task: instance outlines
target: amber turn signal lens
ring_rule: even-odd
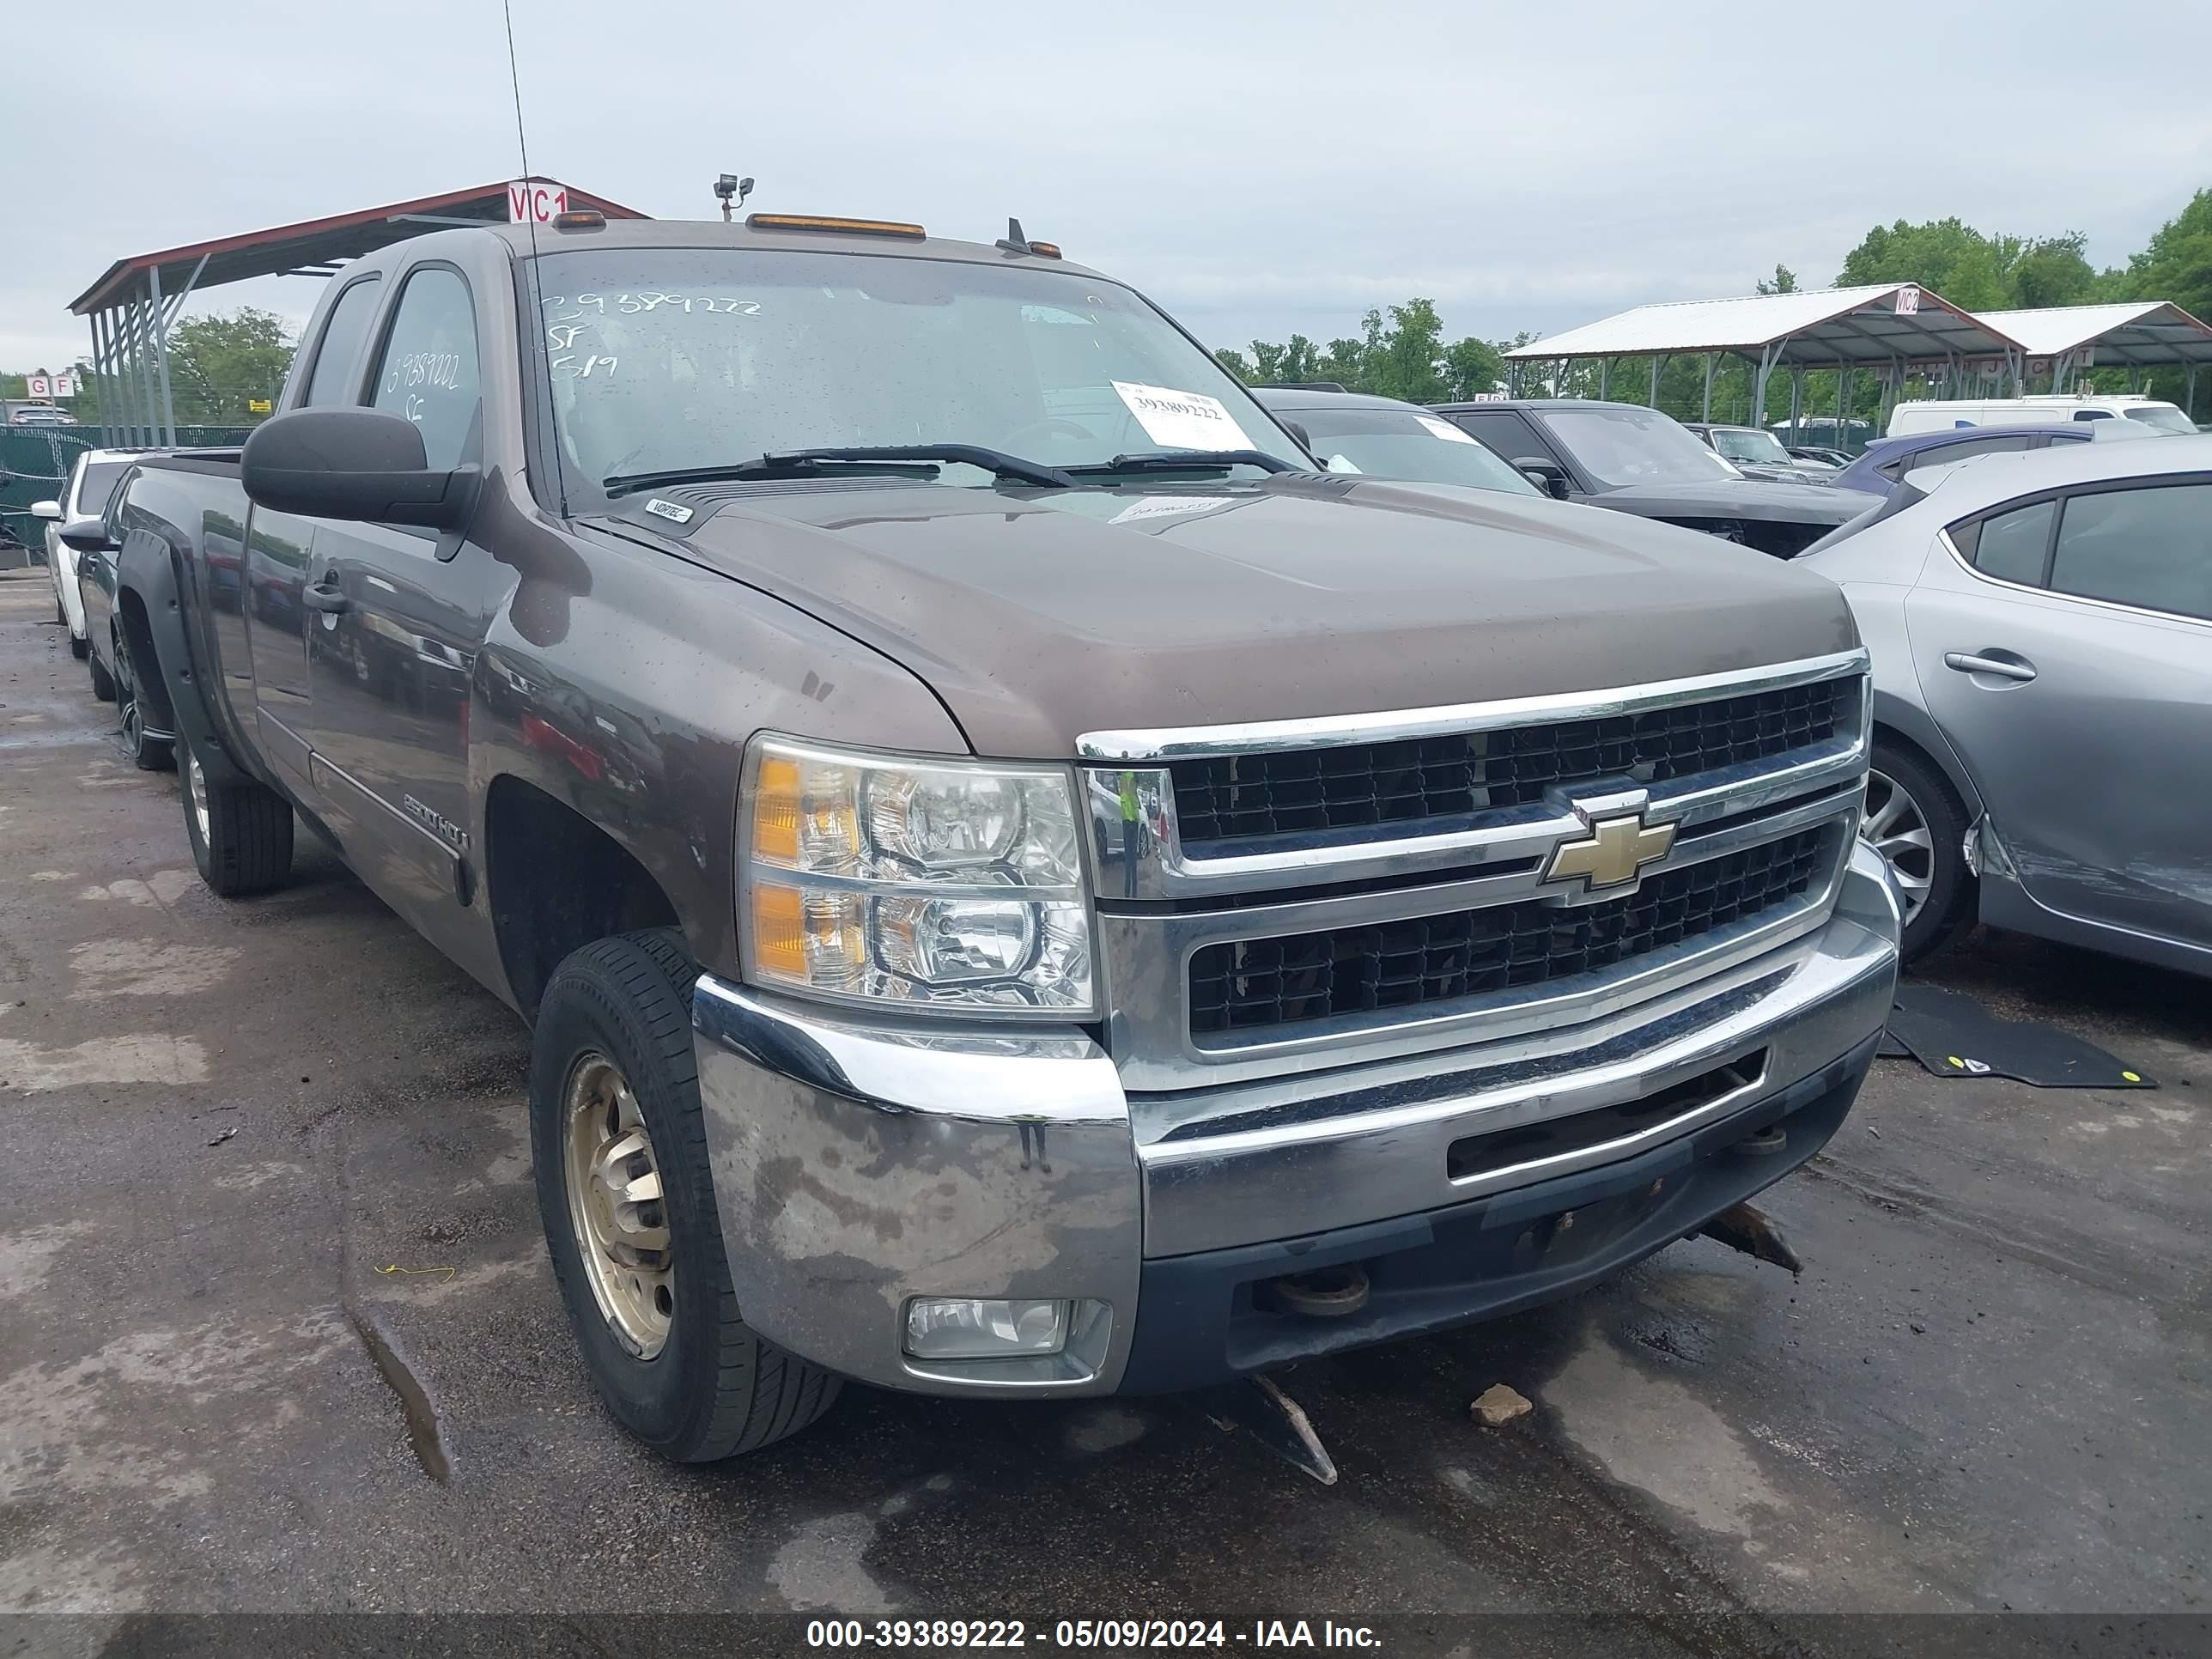
[[[803,982],[808,977],[803,896],[799,889],[763,883],[755,888],[751,896],[753,960],[763,971]]]
[[[763,757],[756,776],[753,798],[751,853],[757,857],[787,867],[798,864],[802,804],[800,765],[796,760],[770,756]]]

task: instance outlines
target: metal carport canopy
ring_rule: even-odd
[[[1761,358],[1770,368],[1785,364],[1826,368],[1967,357],[2007,357],[2021,349],[2019,342],[1984,318],[1978,318],[1915,283],[1892,283],[1705,301],[1650,304],[1516,349],[1505,354],[1510,362],[1728,353]]]
[[[440,227],[508,222],[510,182],[501,181],[146,253],[118,260],[70,305],[72,312],[90,320],[94,372],[100,378],[103,442],[132,445],[174,444],[176,424],[168,380],[167,343],[185,301],[200,288],[278,274],[330,277],[347,263]],[[649,216],[560,181],[535,175],[512,183],[565,191],[569,206],[598,210],[611,217],[642,218]]]
[[[2057,359],[2093,349],[2099,362],[2139,366],[2181,366],[2212,362],[2212,328],[2177,305],[2161,301],[2148,301],[1978,313],[1983,322],[2016,338],[2030,357]]]
[[[1916,367],[1938,366],[1947,387],[1969,362],[1988,364],[1984,372],[2009,373],[2017,390],[2025,357],[2017,340],[1916,283],[1888,283],[1705,301],[1650,304],[1505,353],[1508,364],[1601,359],[1601,397],[1613,359],[1628,356],[1650,358],[1651,399],[1656,404],[1662,362],[1669,356],[1702,355],[1707,358],[1703,416],[1710,420],[1714,365],[1720,354],[1741,356],[1755,362],[1752,422],[1764,423],[1768,376],[1785,364],[1793,369],[1790,417],[1794,427],[1802,406],[1803,368],[1838,368],[1838,412],[1841,420],[1851,369],[1866,366],[1881,369],[1887,398],[1895,396],[1907,373]]]

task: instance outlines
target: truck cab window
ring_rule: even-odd
[[[352,283],[340,294],[325,322],[301,404],[303,407],[354,403],[359,389],[362,351],[381,289],[380,277],[372,276]]]
[[[422,428],[428,466],[448,470],[461,462],[477,414],[480,395],[477,340],[471,297],[464,280],[452,270],[433,267],[417,270],[406,281],[378,368],[373,406],[404,416]]]

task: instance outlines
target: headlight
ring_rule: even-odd
[[[747,976],[761,986],[850,1000],[1085,1017],[1095,1011],[1090,924],[1070,774],[1062,767],[878,757],[763,736],[753,743],[744,771],[740,907]]]

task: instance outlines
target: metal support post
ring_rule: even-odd
[[[1609,379],[1613,359],[1607,357],[1600,360],[1598,398],[1604,400],[1609,397]]]
[[[1709,352],[1705,355],[1701,421],[1709,423],[1711,419],[1711,405],[1713,381],[1716,365],[1716,354]]]

